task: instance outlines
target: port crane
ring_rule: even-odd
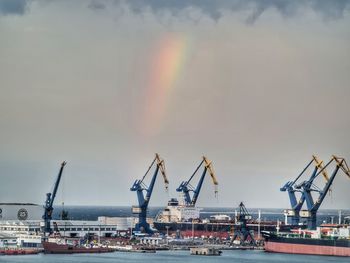
[[[252,234],[247,226],[247,221],[252,219],[252,217],[249,213],[242,201],[239,206],[239,213],[237,217],[236,218],[236,223],[237,227],[238,228],[234,229],[234,234],[230,243],[231,247],[233,243],[239,236],[241,244],[245,244],[248,242],[255,246],[256,246],[256,243],[254,238]],[[247,238],[249,237],[250,239]]]
[[[164,160],[160,158],[159,154],[156,154],[154,159],[145,174],[141,180],[136,180],[130,189],[132,191],[136,191],[138,200],[138,206],[133,206],[131,211],[135,214],[139,214],[138,215],[139,222],[135,225],[135,232],[143,232],[148,234],[152,234],[153,232],[146,220],[147,216],[147,212],[148,206],[153,190],[159,171],[160,171],[163,177],[165,185],[166,190],[168,190],[168,186],[169,182],[166,175],[165,170]],[[151,179],[149,186],[148,186],[143,182],[153,166],[155,166],[155,170]]]
[[[280,191],[286,192],[287,190],[290,201],[291,209],[285,210],[285,214],[290,217],[293,225],[298,225],[300,221],[300,211],[302,208],[305,201],[305,196],[301,188],[304,185],[311,185],[315,179],[318,171],[323,168],[323,161],[319,160],[318,156],[313,155],[311,160],[297,177],[294,181],[288,181],[284,186],[280,188]],[[298,180],[302,177],[308,169],[314,162],[314,168],[312,173],[308,180],[304,181],[297,185]],[[329,177],[325,169],[321,172],[326,181],[328,181]],[[299,200],[297,200],[296,191],[301,193]]]
[[[66,161],[62,162],[58,175],[56,179],[52,193],[47,193],[46,195],[46,199],[44,207],[44,214],[42,217],[44,220],[44,233],[46,234],[50,234],[52,233],[52,229],[50,224],[52,217],[53,210],[53,206],[56,195],[65,165],[66,165]]]
[[[207,171],[209,171],[209,173],[212,179],[215,188],[214,192],[217,197],[218,189],[217,190],[218,183],[212,166],[212,162],[209,160],[204,156],[203,155],[202,160],[189,179],[189,180],[181,182],[180,186],[175,190],[178,192],[183,192],[185,200],[186,205],[189,206],[195,206],[202,187]],[[203,164],[204,165],[204,169],[197,185],[195,189],[191,184],[191,181],[194,177]],[[193,192],[193,195],[191,199],[190,192]]]
[[[340,168],[350,179],[350,170],[344,158],[338,157],[333,155],[331,159],[315,176],[316,177],[326,169],[331,163],[335,163],[335,167],[333,171],[331,176],[322,189],[313,184],[304,184],[301,186],[303,190],[303,194],[305,197],[307,208],[307,210],[301,211],[301,216],[307,218],[308,226],[309,229],[316,229],[316,224],[317,214],[318,210],[327,194]],[[316,201],[313,200],[312,192],[318,193],[318,197]]]

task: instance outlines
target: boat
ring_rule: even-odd
[[[113,252],[116,250],[115,249],[107,247],[94,246],[92,245],[84,246],[76,244],[61,243],[45,241],[42,244],[44,249],[44,253],[47,254],[64,254],[85,253],[104,253]]]
[[[193,247],[191,248],[190,249],[190,254],[193,255],[210,256],[220,256],[222,253],[222,251],[212,247]]]
[[[179,201],[175,198],[171,198],[168,202],[168,205],[161,211],[157,215],[153,224],[154,228],[158,230],[160,233],[170,235],[168,234],[176,233],[176,235],[185,237],[189,236],[200,237],[214,237],[224,239],[229,238],[233,229],[239,229],[242,224],[237,223],[235,219],[227,215],[223,214],[212,215],[208,218],[201,218],[200,213],[201,209],[196,207],[184,205],[184,201]],[[247,223],[247,227],[256,233],[260,231],[276,231],[277,224],[280,231],[289,231],[294,228],[305,228],[305,225],[287,225],[281,222],[267,221],[259,221],[251,219]]]
[[[288,233],[276,233],[264,231],[262,233],[265,240],[264,244],[264,248],[266,252],[284,253],[295,254],[319,255],[332,256],[339,256],[350,257],[350,237],[328,236],[319,236],[309,235],[304,232],[301,234],[296,234],[292,232]]]
[[[31,255],[40,253],[42,251],[39,249],[23,249],[19,248],[21,249],[0,249],[0,255]]]

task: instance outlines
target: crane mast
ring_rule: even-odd
[[[136,224],[135,229],[136,232],[144,232],[150,234],[154,233],[153,232],[146,220],[147,218],[147,212],[148,206],[153,190],[159,171],[161,172],[165,185],[167,191],[169,182],[166,175],[164,162],[157,153],[154,159],[145,174],[141,180],[136,180],[130,189],[132,191],[136,191],[138,200],[138,206],[133,206],[132,211],[133,213],[138,215],[139,222]],[[155,170],[151,179],[149,186],[144,183],[146,177],[153,166],[155,166]]]
[[[58,175],[56,179],[52,193],[47,193],[46,195],[46,199],[44,207],[44,214],[42,218],[44,219],[44,233],[46,234],[50,234],[52,233],[52,229],[50,223],[52,218],[53,208],[54,201],[56,196],[59,185],[63,172],[63,170],[66,164],[65,160],[61,165]]]
[[[215,189],[214,191],[216,196],[218,192],[217,185],[218,187],[218,182],[215,175],[212,165],[212,162],[209,160],[204,156],[203,155],[202,160],[193,173],[189,179],[189,180],[181,182],[180,186],[175,190],[178,192],[183,192],[185,200],[186,205],[194,207],[197,201],[199,195],[206,175],[208,171],[212,179]],[[191,185],[191,181],[202,166],[204,166],[204,168],[201,176],[196,187],[195,189],[195,187]],[[190,193],[190,192],[194,192],[193,193],[192,199]]]

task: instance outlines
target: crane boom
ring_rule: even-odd
[[[322,173],[331,163],[335,162],[336,165],[331,176],[322,189],[315,187],[311,184],[307,185],[307,184],[303,185],[303,194],[305,195],[307,207],[307,212],[306,216],[308,220],[308,227],[311,229],[315,229],[316,227],[317,212],[328,192],[340,168],[350,179],[350,170],[344,158],[338,157],[333,155],[330,161],[317,173],[315,177]],[[311,192],[316,192],[319,194],[317,199],[314,202]]]
[[[209,160],[204,156],[203,155],[202,160],[193,173],[189,179],[189,180],[181,182],[180,186],[175,190],[178,192],[183,192],[186,204],[186,205],[191,206],[195,206],[203,184],[207,172],[208,170],[211,177],[215,188],[214,192],[216,197],[218,192],[217,188],[218,184],[218,182],[216,178],[215,173],[212,166],[212,162]],[[191,185],[191,181],[197,173],[200,168],[201,168],[204,163],[204,169],[200,178],[197,184],[196,188],[195,188]],[[193,195],[191,199],[190,192],[193,192]]]
[[[292,224],[297,225],[300,220],[300,211],[305,201],[308,201],[304,193],[301,189],[303,185],[312,185],[313,182],[317,175],[318,170],[323,168],[323,161],[319,160],[317,156],[313,155],[311,160],[297,177],[292,181],[288,181],[284,186],[279,189],[282,191],[288,191],[288,195],[290,200],[291,209],[285,210],[286,215],[292,219]],[[296,183],[314,162],[314,168],[312,173],[308,180],[306,180],[299,184]],[[328,175],[325,169],[323,169],[322,173],[327,182],[328,180]],[[297,201],[296,192],[302,192],[301,197]]]
[[[66,164],[65,160],[64,162],[62,162],[58,175],[56,179],[52,193],[47,193],[46,195],[46,199],[44,207],[44,214],[42,218],[44,219],[44,233],[47,234],[51,234],[52,232],[51,226],[50,223],[52,218],[53,206],[54,202],[57,192],[60,182],[63,172],[63,170]]]
[[[145,174],[141,180],[136,180],[130,189],[132,191],[137,191],[138,205],[133,207],[133,213],[138,214],[139,220],[135,227],[135,231],[145,232],[149,234],[153,234],[153,230],[149,227],[151,226],[147,223],[147,212],[148,206],[153,190],[159,171],[161,172],[165,185],[167,191],[169,182],[166,175],[164,161],[160,157],[157,153],[154,159]],[[152,178],[148,187],[144,182],[146,177],[154,165],[156,166]]]

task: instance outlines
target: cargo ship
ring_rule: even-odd
[[[339,256],[350,257],[350,236],[329,235],[329,236],[318,235],[312,232],[308,234],[304,230],[301,234],[289,233],[278,233],[263,231],[262,233],[265,240],[264,248],[266,252],[284,253],[295,254],[319,255],[332,256]],[[349,233],[349,229],[344,231]]]
[[[60,243],[56,241],[43,241],[42,244],[44,249],[44,253],[47,254],[64,254],[85,253],[103,253],[114,252],[115,250],[116,249],[105,247],[96,246],[90,245],[86,246],[77,244],[61,243]]]
[[[204,219],[200,217],[200,208],[185,205],[174,198],[173,198],[168,201],[168,206],[157,215],[153,224],[154,228],[164,234],[169,234],[176,233],[182,236],[193,236],[197,237],[208,236],[223,238],[229,238],[233,231],[240,228],[242,226],[234,219],[227,215],[223,214],[212,215],[208,218]],[[305,228],[305,226],[297,225],[299,226],[287,225],[271,221],[260,221],[251,219],[247,223],[247,227],[251,230],[257,233],[259,231],[276,231],[277,225],[281,231],[289,231],[294,228]]]

